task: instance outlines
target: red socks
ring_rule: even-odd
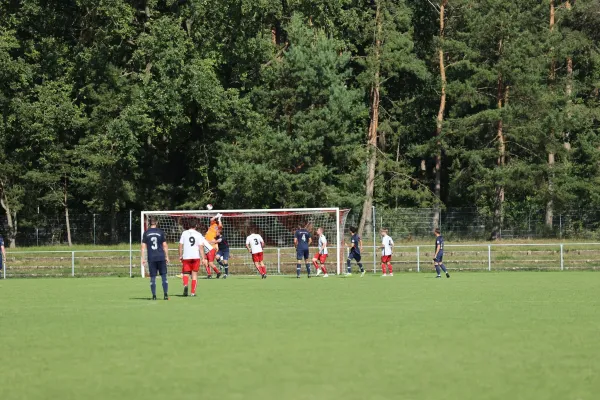
[[[386,274],[387,272],[386,264],[384,263],[381,264],[383,274]]]
[[[261,266],[260,268],[260,272],[262,275],[266,275],[266,268],[265,266]]]
[[[196,293],[197,281],[198,280],[192,280],[191,294],[195,294]]]
[[[321,267],[320,267],[322,270],[323,274],[327,274],[327,270],[325,266],[326,265],[321,265]]]
[[[220,273],[220,270],[215,266],[213,266],[213,271],[218,274]]]
[[[209,275],[210,277],[211,273],[211,270],[209,265],[206,265],[205,268],[208,276]]]
[[[316,270],[318,270],[320,268],[317,262],[318,261],[313,261],[313,264]]]
[[[390,262],[388,265],[388,269],[390,274],[393,273],[392,265]]]
[[[186,288],[188,286],[189,282],[189,275],[185,274],[184,273],[182,280],[183,278],[183,284]]]

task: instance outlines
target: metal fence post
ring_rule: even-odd
[[[133,210],[130,210],[129,217],[129,246],[130,260],[129,271],[130,279],[132,276],[133,258],[132,237],[132,214]]]
[[[559,217],[559,238],[562,239],[562,214],[560,214]]]
[[[372,206],[372,215],[373,235],[373,273],[376,273],[376,255],[377,251],[376,244],[376,220],[375,213],[376,211],[375,206]]]
[[[281,249],[279,248],[277,248],[277,270],[278,274],[281,274]]]
[[[75,275],[75,251],[72,251],[71,254],[72,256],[71,261],[72,277],[76,276]]]
[[[94,212],[93,217],[93,244],[96,245],[96,215]]]
[[[560,246],[560,267],[561,271],[564,270],[564,251],[563,253],[564,244],[561,243]]]
[[[488,245],[488,271],[491,271],[491,245]]]
[[[421,247],[417,246],[417,272],[420,272],[420,248]]]

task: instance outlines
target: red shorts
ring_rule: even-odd
[[[198,272],[199,271],[200,263],[200,259],[189,259],[185,260],[185,258],[182,262],[182,273]]]
[[[214,248],[208,252],[205,253],[205,256],[208,261],[209,262],[213,262],[215,259],[217,251]]]
[[[388,263],[390,262],[392,257],[391,255],[386,255],[388,256],[382,256],[381,258],[381,262],[384,263]]]
[[[314,258],[322,264],[324,264],[326,261],[328,255],[326,254],[315,254]]]
[[[263,252],[258,253],[252,254],[252,258],[253,262],[262,262],[264,257],[263,256]]]

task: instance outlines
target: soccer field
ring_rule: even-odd
[[[285,277],[200,280],[198,298],[181,298],[180,280],[171,279],[171,301],[149,301],[149,280],[111,278],[14,280],[0,281],[0,399],[13,399],[423,399],[596,399],[600,390],[600,311],[600,274],[592,272],[455,273],[451,279],[434,279],[434,274],[399,274],[392,278],[368,277],[296,279]]]

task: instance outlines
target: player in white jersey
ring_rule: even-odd
[[[318,245],[319,251],[312,260],[314,266],[317,272],[316,275],[319,276],[323,271],[323,277],[328,277],[327,269],[325,265],[328,254],[327,239],[325,235],[322,227],[317,228],[318,241]]]
[[[256,268],[261,275],[261,279],[266,279],[266,268],[263,261],[264,255],[263,257],[264,240],[260,235],[255,233],[251,233],[246,240],[246,247],[252,255],[252,259]]]
[[[188,287],[190,275],[192,280],[191,296],[196,296],[197,278],[201,260],[205,257],[204,245],[205,239],[197,230],[198,221],[191,221],[190,228],[182,233],[179,243],[179,257],[182,264],[182,276],[184,288],[183,296],[188,296]]]
[[[392,238],[388,234],[387,229],[381,229],[380,233],[382,238],[382,245],[380,246],[382,250],[381,264],[383,273],[382,277],[388,276],[389,271],[389,276],[393,276],[393,268],[391,263],[391,259],[393,251],[394,243]]]

